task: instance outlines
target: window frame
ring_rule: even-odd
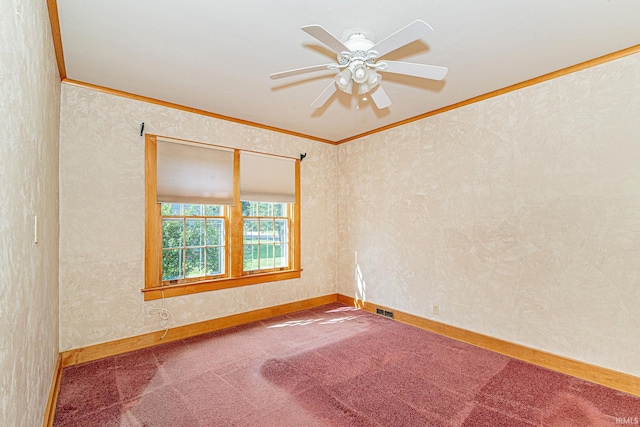
[[[289,269],[263,272],[253,271],[248,274],[243,271],[244,243],[242,205],[240,198],[240,149],[234,149],[234,205],[227,207],[229,231],[227,235],[228,271],[227,277],[167,285],[162,285],[162,227],[161,204],[157,202],[157,188],[156,184],[157,170],[157,135],[145,134],[145,286],[143,290],[144,301],[250,285],[299,278],[302,270],[300,266],[300,161],[295,158],[295,203],[289,204],[290,208],[289,252],[290,260]]]

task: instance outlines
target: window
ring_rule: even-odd
[[[248,202],[242,201],[244,253],[243,272],[268,271],[279,269],[287,269],[290,264],[289,259],[289,225],[288,204],[282,203]]]
[[[148,300],[212,290],[290,279],[300,277],[300,243],[299,160],[291,159],[147,135],[145,161],[146,201],[145,278],[144,298]]]
[[[162,281],[174,284],[200,280],[204,278],[217,278],[224,277],[227,270],[225,261],[228,257],[225,237],[227,233],[227,223],[224,205],[201,205],[169,203],[161,203],[162,227]]]

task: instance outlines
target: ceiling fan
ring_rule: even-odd
[[[379,58],[428,34],[432,29],[427,23],[421,20],[417,20],[377,43],[372,42],[363,31],[354,32],[348,36],[346,41],[342,42],[320,25],[304,25],[301,29],[327,46],[337,54],[337,63],[325,64],[295,69],[271,74],[270,78],[275,80],[301,74],[325,70],[334,70],[338,72],[334,80],[312,103],[310,107],[317,108],[322,107],[338,89],[351,95],[354,90],[354,83],[357,84],[356,94],[361,95],[369,93],[377,108],[382,109],[391,105],[391,101],[380,84],[381,78],[379,72],[400,74],[435,80],[442,80],[446,75],[448,71],[446,67],[405,62],[391,61],[379,61]]]

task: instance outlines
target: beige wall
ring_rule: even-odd
[[[0,426],[29,427],[41,425],[58,352],[58,147],[60,86],[45,1],[26,0],[19,2],[0,2]],[[34,243],[34,216],[39,218],[38,244]]]
[[[640,376],[640,195],[640,54],[628,57],[358,140],[339,146],[338,185],[339,250],[338,291],[424,317],[579,360]],[[440,316],[433,315],[432,305],[440,305]]]
[[[308,155],[301,164],[302,279],[298,279],[170,298],[165,301],[177,325],[182,325],[327,294],[335,293],[336,271],[336,150],[334,146],[184,112],[63,84],[61,108],[60,185],[60,245],[61,351],[160,330],[160,318],[149,314],[149,309],[161,306],[161,301],[144,302],[140,289],[144,287],[144,138],[138,135],[141,121],[149,133],[295,157],[304,152]]]

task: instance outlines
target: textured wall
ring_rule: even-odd
[[[61,351],[160,330],[158,317],[149,315],[149,309],[161,306],[161,301],[144,302],[140,289],[144,287],[144,138],[138,135],[141,121],[149,133],[296,157],[302,152],[309,154],[301,164],[302,278],[171,298],[165,301],[178,326],[298,300],[334,293],[336,277],[336,150],[334,146],[175,110],[63,84],[61,108],[60,183],[60,304]]]
[[[147,313],[162,302],[142,302],[144,241],[144,149],[138,126],[143,120],[151,133],[293,156],[301,152],[310,153],[302,164],[303,275],[301,279],[172,298],[165,302],[180,325],[330,293],[338,291],[463,328],[640,376],[640,361],[635,353],[640,343],[640,332],[631,326],[640,323],[640,121],[640,55],[635,55],[336,147],[148,104],[63,84],[61,108],[60,199],[60,239],[61,351],[159,330],[159,319]],[[440,305],[440,316],[432,315],[433,304]]]
[[[45,1],[36,0],[0,2],[0,426],[29,427],[41,425],[58,352],[58,147],[60,86]],[[34,245],[34,218],[39,217],[39,242]]]
[[[640,55],[631,56],[339,146],[338,183],[339,250],[338,291],[421,316],[568,357],[640,376],[640,189]],[[439,317],[431,312],[434,304],[440,305]]]

